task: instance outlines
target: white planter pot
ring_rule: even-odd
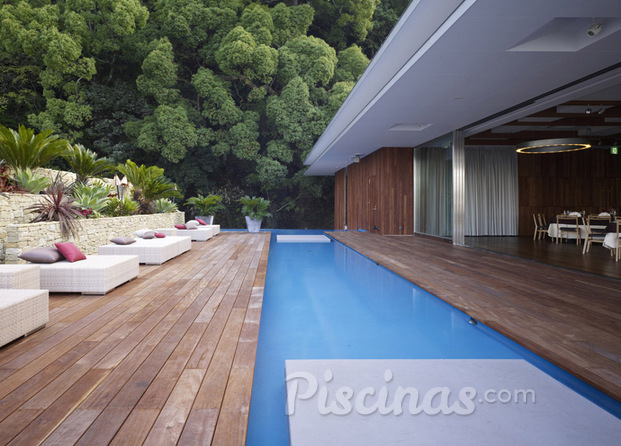
[[[214,216],[213,215],[207,216],[197,216],[199,215],[195,216],[195,219],[200,219],[204,221],[208,225],[212,225],[213,223]]]
[[[260,219],[253,219],[247,216],[245,218],[246,220],[248,232],[253,233],[257,233],[260,231],[262,220]]]

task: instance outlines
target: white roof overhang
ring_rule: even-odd
[[[305,161],[308,175],[331,175],[352,162],[354,155],[366,155],[384,147],[416,147],[459,128],[466,128],[466,134],[480,132],[557,104],[600,90],[621,87],[621,0],[568,1],[564,0],[414,0],[410,5],[313,148]],[[593,37],[586,33],[593,23],[602,23],[601,31]]]

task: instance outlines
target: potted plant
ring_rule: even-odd
[[[266,217],[271,217],[271,214],[268,209],[271,203],[270,201],[260,197],[253,197],[245,196],[239,199],[239,203],[242,205],[241,210],[242,214],[245,216],[248,232],[255,233],[260,231],[262,219]]]
[[[209,225],[213,224],[214,215],[216,212],[224,210],[224,205],[221,204],[222,196],[213,194],[205,196],[199,194],[197,197],[191,197],[185,203],[194,207],[194,218],[204,220]]]

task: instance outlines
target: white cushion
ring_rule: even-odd
[[[155,236],[155,232],[154,230],[146,229],[140,229],[142,230],[135,231],[134,234],[136,237],[143,238],[152,238]]]
[[[200,224],[198,221],[194,220],[189,220],[189,221],[185,223],[186,227],[186,229],[197,228]]]

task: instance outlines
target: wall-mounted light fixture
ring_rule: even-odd
[[[578,138],[554,138],[556,139],[539,140],[526,142],[517,146],[517,152],[520,153],[532,154],[553,153],[569,152],[587,149],[591,147],[589,140]]]

